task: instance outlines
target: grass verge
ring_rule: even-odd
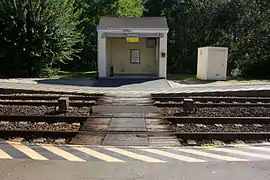
[[[270,79],[258,79],[250,78],[232,77],[227,77],[227,80],[223,81],[209,80],[201,80],[196,78],[196,75],[174,74],[168,74],[168,78],[166,79],[176,82],[186,84],[210,84],[227,83],[233,84],[246,83],[265,83],[270,82]]]
[[[78,78],[82,78],[95,79],[97,76],[97,72],[95,71],[80,72],[64,71],[59,71],[59,73],[55,76],[49,77],[53,79],[54,79],[58,78],[56,79],[63,79]]]

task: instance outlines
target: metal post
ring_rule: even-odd
[[[60,97],[58,100],[59,111],[62,112],[67,112],[69,107],[69,97]]]
[[[183,111],[189,113],[191,113],[193,111],[194,107],[194,100],[192,99],[184,99],[183,102]]]

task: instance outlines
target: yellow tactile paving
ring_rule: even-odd
[[[160,150],[154,149],[141,149],[137,148],[137,149],[148,152],[156,154],[167,157],[183,161],[190,162],[206,162],[206,161],[201,159],[195,158],[190,157],[176,154]]]
[[[116,148],[110,147],[112,148],[104,148],[107,150],[115,152],[119,154],[120,154],[136,159],[147,162],[152,163],[165,163],[165,161],[164,161],[150,157],[144,155],[138,154],[125,150],[117,148]]]
[[[247,152],[239,150],[234,149],[220,148],[212,148],[214,149],[210,149],[208,150],[214,151],[223,152],[235,154],[248,156],[251,157],[262,158],[266,159],[270,159],[270,155],[268,155],[256,153]]]
[[[32,149],[20,143],[9,143],[8,141],[9,144],[15,148],[31,158],[31,159],[38,160],[48,160],[48,159],[44,157]]]
[[[11,156],[2,150],[0,148],[0,159],[13,159]]]
[[[228,161],[248,161],[245,159],[237,158],[223,155],[213,154],[212,153],[204,152],[192,149],[175,149],[173,150],[181,151],[181,152],[193,154],[202,156],[207,157],[208,157],[221,160]]]
[[[108,162],[125,162],[121,160],[110,156],[96,151],[88,148],[82,147],[72,147],[75,149],[87,154],[102,160]]]
[[[75,161],[86,162],[86,161],[72,154],[65,151],[54,146],[42,145],[40,145],[40,146],[49,151],[68,160],[71,161]]]

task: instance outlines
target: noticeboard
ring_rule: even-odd
[[[139,42],[139,38],[137,37],[127,37],[126,40],[128,43],[138,43]]]

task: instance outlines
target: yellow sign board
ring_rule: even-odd
[[[127,42],[132,43],[138,43],[139,42],[139,38],[137,37],[127,37],[126,40]]]

